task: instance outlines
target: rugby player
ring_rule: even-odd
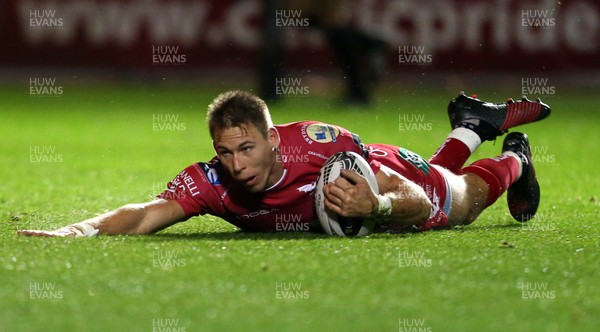
[[[519,221],[527,221],[536,214],[540,198],[540,191],[532,161],[528,139],[525,134],[513,132],[505,137],[501,156],[479,160],[463,168],[464,163],[483,141],[496,139],[515,126],[541,120],[549,115],[551,109],[539,100],[535,102],[526,99],[501,103],[490,103],[461,94],[450,102],[448,110],[452,132],[428,162],[415,153],[400,147],[384,144],[363,144],[358,136],[341,127],[310,121],[273,125],[267,106],[259,97],[240,91],[228,91],[217,96],[208,109],[207,121],[216,155],[211,161],[191,164],[167,184],[167,189],[150,202],[128,205],[90,219],[54,230],[20,230],[20,234],[31,236],[93,236],[99,234],[150,234],[195,216],[209,214],[223,219],[245,231],[254,232],[299,231],[319,231],[314,205],[314,188],[319,171],[329,157],[338,152],[353,151],[365,157],[376,175],[379,192],[372,192],[364,177],[352,171],[343,171],[342,176],[324,187],[325,203],[328,208],[344,217],[377,218],[380,230],[407,229],[429,230],[469,224],[488,206],[492,205],[506,190],[510,214]]]

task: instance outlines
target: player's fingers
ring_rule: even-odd
[[[325,197],[332,201],[335,204],[341,204],[341,202],[345,196],[345,194],[344,190],[332,182],[328,183],[324,186],[324,191]]]
[[[332,203],[329,199],[325,198],[324,203],[325,203],[325,207],[331,211],[337,214],[341,214],[342,209],[337,205]]]
[[[22,235],[28,236],[32,236],[36,235],[37,231],[29,230],[19,230],[18,229],[17,234]]]
[[[344,190],[353,186],[353,184],[349,182],[349,181],[342,177],[338,177],[334,182],[338,187]]]
[[[41,230],[20,230],[19,229],[18,234],[26,236],[41,237],[49,237],[54,236],[47,231]]]
[[[339,197],[335,195],[332,194],[329,190],[324,196],[325,196],[325,206],[332,211],[338,214],[340,214],[340,213],[343,208],[343,200]],[[332,187],[334,192],[339,191],[341,190],[335,186],[331,185],[331,189]]]
[[[357,184],[360,182],[366,182],[366,179],[362,176],[356,172],[351,170],[342,169],[340,173],[341,177],[345,179],[351,183]]]

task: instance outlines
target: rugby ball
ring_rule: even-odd
[[[325,232],[330,235],[343,236],[366,236],[372,232],[375,221],[359,218],[349,218],[340,216],[325,207],[324,200],[323,188],[325,184],[336,180],[340,175],[342,169],[352,170],[365,177],[375,195],[379,193],[377,182],[374,174],[367,161],[357,153],[348,151],[338,153],[330,157],[321,169],[315,188],[315,205],[317,216],[322,227]]]

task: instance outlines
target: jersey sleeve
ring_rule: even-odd
[[[371,168],[375,174],[379,171],[381,164],[378,160],[370,157],[370,151],[369,146],[364,144],[361,139],[360,136],[342,127],[322,123],[320,124],[313,124],[313,126],[321,127],[321,137],[333,137],[326,148],[330,150],[329,155],[344,151],[351,151],[357,153],[362,156],[367,160]]]
[[[327,157],[338,152],[351,151],[358,153],[368,160],[368,150],[361,140],[359,136],[342,127],[325,123],[310,121],[294,123],[282,127],[284,131],[284,135],[287,140],[286,144],[300,146],[304,145],[309,151],[318,152]]]
[[[375,174],[377,174],[381,167],[381,163],[377,160],[371,157],[371,152],[369,146],[363,143],[358,135],[345,129],[341,127],[337,127],[340,132],[340,140],[344,147],[344,151],[352,151],[357,153],[364,157]]]
[[[172,180],[167,185],[167,189],[156,197],[168,200],[174,200],[182,207],[187,218],[208,213],[214,214],[222,205],[220,201],[220,197],[214,187],[219,182],[216,171],[207,164],[203,163],[197,163],[189,166],[182,171]]]
[[[361,138],[356,134],[340,126],[314,121],[305,121],[276,126],[281,133],[282,145],[282,152],[285,154],[301,154],[306,153],[319,157],[323,162],[331,156],[339,152],[350,151],[357,153],[362,156],[369,162],[371,167],[376,174],[379,171],[380,165],[378,161],[370,159],[368,147],[362,143]],[[292,156],[284,156],[284,158],[294,160]]]

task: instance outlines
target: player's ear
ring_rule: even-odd
[[[276,128],[274,127],[272,127],[268,129],[267,138],[269,141],[272,147],[276,149],[279,147],[280,143],[280,137],[278,132]]]

